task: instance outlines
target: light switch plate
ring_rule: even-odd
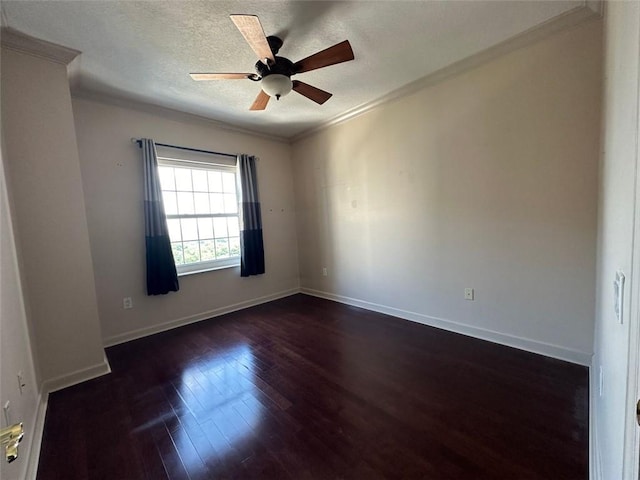
[[[615,313],[619,323],[623,325],[624,315],[623,308],[624,300],[624,296],[625,276],[622,271],[617,271],[616,276],[614,282],[614,307]]]

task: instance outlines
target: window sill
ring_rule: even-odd
[[[240,267],[240,263],[236,263],[238,264],[234,264],[212,267],[207,267],[197,270],[181,272],[178,272],[178,277],[187,276],[204,273],[214,271],[227,269]]]

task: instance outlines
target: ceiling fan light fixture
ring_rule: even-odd
[[[262,89],[266,94],[279,100],[279,98],[288,94],[292,90],[293,84],[289,76],[278,74],[271,74],[264,77],[261,82]]]

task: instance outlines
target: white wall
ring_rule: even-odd
[[[18,269],[18,264],[8,201],[4,169],[4,158],[0,172],[0,403],[3,407],[6,401],[10,401],[9,424],[22,422],[25,430],[25,437],[19,446],[19,458],[10,464],[0,457],[0,478],[7,480],[15,480],[25,478],[28,465],[29,453],[33,445],[37,410],[39,401],[39,382],[37,376],[31,347],[30,332],[27,322]],[[17,378],[17,372],[22,372],[25,385],[21,394]],[[0,423],[2,427],[8,426],[2,416]],[[0,150],[0,157],[4,156]]]
[[[227,310],[292,293],[299,288],[294,203],[290,149],[288,144],[248,134],[222,129],[209,122],[159,109],[146,111],[74,97],[73,103],[82,173],[103,338],[107,344],[122,341],[188,321],[203,319]],[[229,153],[246,153],[258,156],[258,178],[262,207],[266,270],[264,275],[246,278],[240,278],[239,267],[180,277],[180,291],[163,296],[146,296],[145,273],[142,165],[139,148],[130,141],[132,137],[147,137],[159,142]],[[122,308],[123,297],[132,297],[134,308],[128,311]]]
[[[2,121],[4,130],[6,175],[11,202],[27,317],[35,333],[35,346],[42,380],[54,387],[108,371],[100,338],[100,329],[84,202],[66,66],[48,59],[7,48],[2,44]]]
[[[603,156],[601,180],[597,297],[594,367],[592,389],[592,408],[595,412],[597,436],[595,436],[600,454],[601,476],[594,478],[611,479],[633,479],[631,466],[638,463],[638,452],[630,452],[632,458],[627,458],[628,467],[623,476],[625,430],[635,430],[633,411],[627,410],[626,403],[630,320],[637,322],[637,317],[631,320],[631,297],[637,292],[636,279],[631,277],[634,228],[634,209],[636,188],[638,144],[638,94],[640,42],[640,2],[608,2],[605,18],[605,71],[603,129]],[[612,283],[617,270],[622,270],[627,276],[627,295],[623,310],[627,312],[626,322],[621,325],[617,320],[614,312]],[[599,395],[598,375],[601,366],[603,371],[603,395]]]
[[[601,21],[593,20],[375,109],[363,115],[299,140],[293,145],[301,282],[304,291],[586,364],[590,363],[593,339],[601,69]],[[463,300],[464,287],[475,287],[476,301]],[[328,276],[322,277],[322,267],[328,268]]]

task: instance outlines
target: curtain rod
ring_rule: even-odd
[[[233,158],[237,158],[237,155],[219,152],[205,150],[173,145],[160,143],[155,143],[156,146],[160,146],[165,147],[201,153],[208,154],[231,157]],[[136,144],[140,147],[142,146],[141,139],[133,138],[132,137],[131,141]]]

